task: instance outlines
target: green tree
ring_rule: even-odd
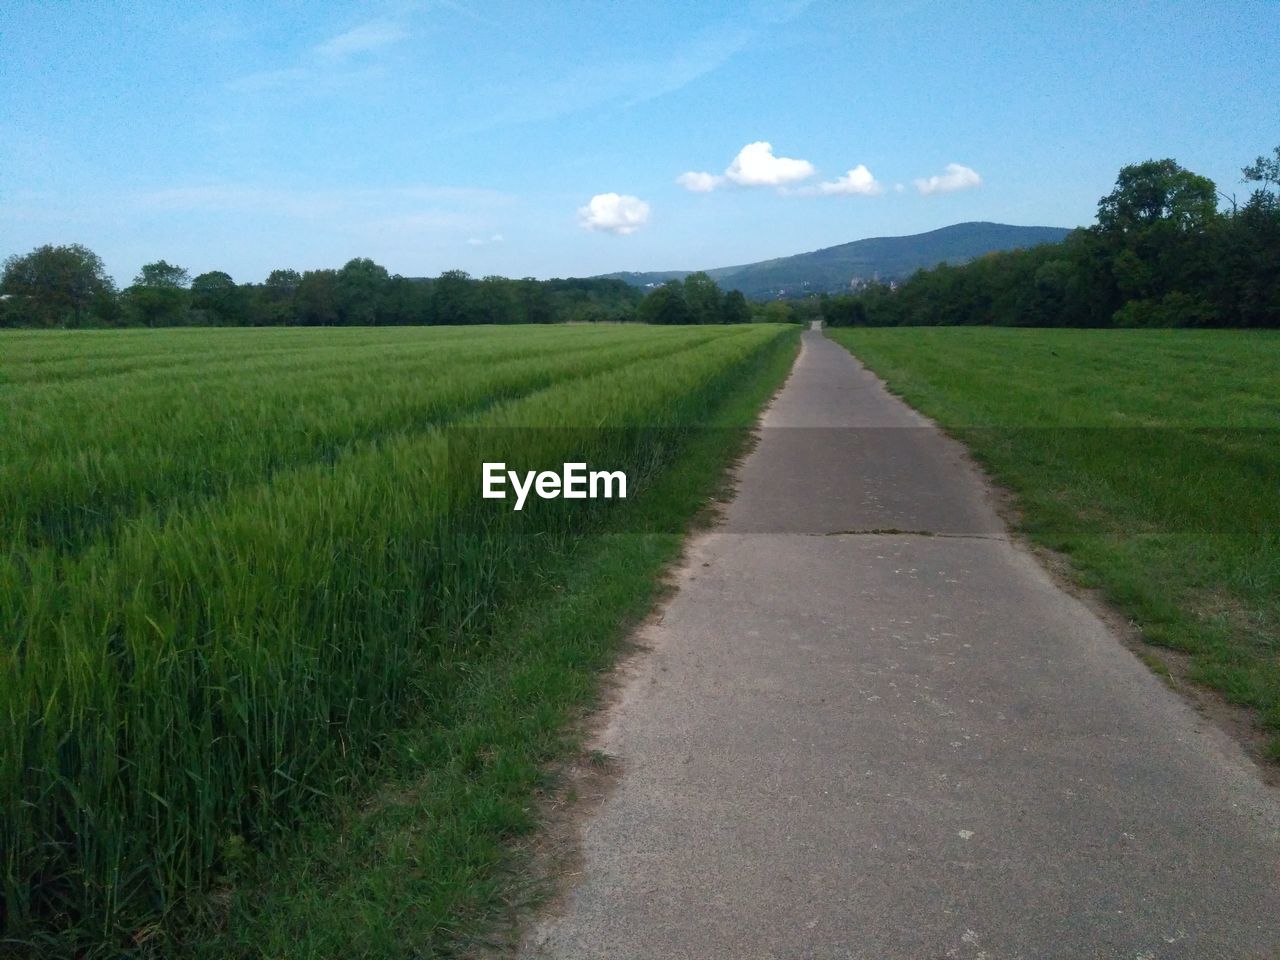
[[[638,318],[641,322],[666,325],[687,324],[693,322],[692,315],[685,300],[683,284],[676,280],[671,280],[652,290],[641,302],[638,309]]]
[[[356,258],[347,262],[337,273],[335,278],[337,306],[339,322],[345,325],[373,325],[379,322],[380,302],[385,292],[389,279],[388,270],[368,258]]]
[[[143,286],[158,289],[182,289],[188,287],[191,281],[187,270],[162,260],[153,263],[145,264],[133,282],[135,286]]]
[[[1261,184],[1251,196],[1248,206],[1252,211],[1280,212],[1280,146],[1276,146],[1271,157],[1259,155],[1254,163],[1243,168],[1242,173],[1244,182]]]
[[[1201,230],[1216,217],[1216,188],[1212,180],[1186,170],[1171,159],[1149,161],[1124,167],[1118,176],[1114,191],[1100,200],[1098,212],[1098,224],[1103,233],[1126,232],[1159,224],[1171,224],[1182,230]]]
[[[474,306],[474,290],[476,284],[467,272],[460,270],[444,271],[434,282],[432,289],[432,313],[435,324],[466,324],[477,322],[475,318],[477,313]]]
[[[326,269],[305,272],[301,277],[294,300],[296,316],[300,324],[312,326],[335,325],[340,320],[337,278],[337,271]]]
[[[725,296],[723,301],[721,322],[733,324],[750,322],[752,314],[750,307],[743,293],[738,290],[731,290]]]
[[[690,317],[689,322],[700,324],[710,324],[723,322],[723,308],[721,291],[713,279],[707,273],[699,271],[688,275],[683,282],[683,295]]]
[[[1280,189],[1280,145],[1274,148],[1272,156],[1259,155],[1254,163],[1243,168],[1242,173],[1244,181],[1261,183],[1264,190],[1273,189]]]
[[[298,271],[286,268],[273,270],[268,276],[263,284],[254,287],[251,304],[249,309],[250,321],[255,325],[291,325],[298,322],[295,307],[295,300],[302,278]]]
[[[789,304],[780,300],[773,300],[765,305],[762,312],[764,322],[775,323],[788,323],[793,321],[793,312]]]
[[[523,306],[524,322],[541,324],[552,323],[556,320],[555,307],[549,288],[549,284],[527,277],[517,281],[517,294]]]
[[[161,260],[143,266],[130,287],[124,293],[126,313],[130,321],[145,326],[169,326],[181,324],[189,320],[190,293],[186,288],[190,282],[189,273],[183,268]]]
[[[425,281],[393,275],[385,286],[380,308],[380,323],[397,325],[422,324],[428,322],[430,287]]]
[[[194,311],[198,311],[207,322],[217,325],[239,325],[247,321],[248,303],[245,293],[226,272],[212,271],[197,276],[191,283],[191,306]]]
[[[8,308],[16,326],[18,322],[42,326],[81,325],[94,313],[110,312],[108,301],[114,301],[115,290],[102,261],[96,254],[80,244],[44,245],[24,255],[12,255],[4,261],[0,292],[10,297]]]

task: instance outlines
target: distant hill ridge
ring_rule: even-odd
[[[1063,240],[1072,230],[1057,227],[1019,226],[986,222],[966,222],[911,236],[869,238],[801,254],[748,264],[706,270],[724,289],[737,289],[750,298],[765,298],[845,291],[859,281],[904,279],[920,268],[930,268],[942,263],[960,264],[991,252],[1023,248]],[[620,272],[603,275],[643,287],[683,278],[695,271]]]

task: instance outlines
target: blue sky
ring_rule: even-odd
[[[196,273],[223,268],[240,282],[261,280],[273,267],[333,267],[369,255],[395,272],[418,277],[458,267],[477,275],[568,276],[611,271],[713,267],[796,253],[869,236],[908,234],[967,220],[1071,226],[1088,222],[1123,164],[1168,155],[1243,197],[1239,167],[1280,142],[1280,5],[1275,2],[936,2],[932,0],[723,3],[538,3],[471,0],[371,3],[7,3],[0,10],[0,257],[46,243],[82,242],[99,253],[123,286],[144,262],[164,257]]]

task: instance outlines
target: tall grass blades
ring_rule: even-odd
[[[192,891],[207,890],[238,846],[267,846],[327,797],[345,792],[376,766],[379,740],[428,699],[447,695],[432,671],[446,644],[467,644],[469,631],[520,592],[543,563],[605,518],[608,508],[512,510],[478,498],[479,470],[450,443],[455,432],[492,439],[492,458],[539,469],[577,458],[635,473],[640,490],[678,455],[681,434],[710,419],[725,390],[793,341],[787,330],[759,326],[717,329],[576,328],[451,331],[353,331],[336,346],[328,331],[195,332],[22,336],[5,362],[2,514],[0,534],[0,849],[4,936],[32,944],[47,936],[111,952],[182,910]]]

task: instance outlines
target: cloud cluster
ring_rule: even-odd
[[[766,141],[756,141],[743,147],[722,174],[689,170],[676,177],[676,183],[692,192],[707,193],[727,185],[746,187],[773,187],[783,195],[822,196],[876,196],[886,193],[886,186],[877,179],[865,164],[859,164],[834,179],[792,187],[816,175],[816,167],[807,160],[776,156],[772,144]],[[594,196],[588,204],[578,210],[579,223],[585,229],[623,235],[633,233],[649,220],[650,205],[634,196],[607,193]],[[942,173],[912,181],[921,195],[943,194],[979,187],[983,180],[973,168],[950,162]],[[903,183],[894,183],[892,191],[901,194],[906,189]]]
[[[949,163],[942,174],[914,180],[915,187],[922,195],[955,192],[980,186],[982,181],[980,176],[974,169],[955,163]]]
[[[586,205],[578,209],[578,222],[584,229],[622,235],[632,234],[648,221],[650,214],[650,205],[637,197],[610,192],[593,196]]]
[[[681,174],[677,179],[677,183],[694,192],[708,192],[728,182],[743,186],[767,186],[780,187],[809,178],[817,171],[808,160],[774,156],[772,144],[763,140],[745,145],[739,152],[722,175],[705,172],[691,171]]]
[[[797,195],[826,195],[875,196],[886,192],[885,186],[877,180],[865,164],[859,164],[841,176],[821,183],[794,188],[789,186],[811,178],[816,172],[814,165],[807,160],[776,156],[770,143],[766,141],[756,141],[743,147],[722,175],[694,170],[682,173],[675,179],[679,185],[693,192],[710,192],[725,185],[777,187],[779,192]],[[917,190],[923,195],[954,192],[979,186],[983,180],[974,169],[955,163],[947,164],[944,173],[914,180]],[[901,183],[893,185],[894,192],[902,193],[905,187]]]

